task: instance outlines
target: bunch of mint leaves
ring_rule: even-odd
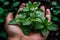
[[[41,9],[37,7],[40,5],[40,2],[36,2],[33,4],[29,1],[30,2],[26,3],[26,7],[22,9],[24,10],[20,11],[20,12],[17,18],[16,18],[9,23],[10,24],[16,24],[20,25],[21,29],[22,29],[24,34],[27,35],[28,35],[30,31],[37,32],[43,33],[41,34],[44,36],[45,36],[47,32],[47,31],[52,30],[50,31],[55,31],[59,28],[58,27],[57,25],[52,23],[53,22],[48,22],[48,20],[49,19],[45,18],[44,13],[45,12]]]

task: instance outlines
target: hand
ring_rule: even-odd
[[[12,37],[21,38],[19,37],[24,36],[23,32],[22,31],[18,25],[8,25],[8,23],[13,19],[13,15],[10,11],[6,18],[5,28],[8,34],[9,35],[14,36]],[[48,10],[47,8],[46,11],[44,6],[39,7],[46,13],[46,18],[47,16],[49,23],[51,21],[50,12],[49,8]],[[18,16],[18,12],[22,10],[25,6],[25,3],[22,3],[17,13],[15,18],[19,17]],[[16,36],[17,36],[18,37],[16,37]]]
[[[23,37],[24,35],[22,31],[18,25],[8,25],[8,24],[12,19],[13,21],[13,16],[12,12],[9,12],[7,16],[6,16],[5,29],[8,35],[8,40],[19,40],[22,34]],[[17,13],[15,18],[19,17],[18,16],[18,12],[22,10],[24,8],[25,4],[26,3],[22,3],[20,6],[20,7]]]

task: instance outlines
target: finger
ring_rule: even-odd
[[[17,13],[15,18],[17,18],[18,17],[18,13]]]
[[[51,15],[49,14],[51,14],[49,9],[46,9],[46,18],[48,18],[48,22],[52,21],[51,20]]]
[[[13,14],[10,12],[9,12],[6,18],[5,26],[6,25],[13,19]]]
[[[42,6],[39,8],[42,9],[45,13],[45,8],[46,7]]]
[[[15,18],[19,17],[18,16],[18,13],[25,7],[25,3],[22,3],[20,6]]]
[[[16,13],[18,13],[25,7],[25,3],[22,3],[19,8],[18,12]]]

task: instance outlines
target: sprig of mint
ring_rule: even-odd
[[[41,32],[43,36],[45,36],[47,32],[47,31],[52,30],[50,31],[55,31],[59,28],[58,27],[57,25],[52,23],[53,22],[48,22],[48,20],[49,19],[45,18],[44,13],[45,12],[41,9],[37,7],[40,5],[40,2],[36,2],[33,4],[29,1],[30,2],[26,3],[26,7],[22,9],[24,10],[20,11],[20,13],[17,18],[16,18],[9,23],[10,24],[19,24],[21,26],[21,30],[22,29],[24,34],[27,35],[28,35],[30,31],[37,32]]]

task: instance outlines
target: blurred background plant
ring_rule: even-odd
[[[55,23],[59,26],[59,30],[57,31],[52,32],[54,31],[52,31],[50,32],[50,36],[47,38],[50,40],[60,40],[59,36],[60,38],[60,2],[59,4],[60,1],[58,0],[53,0],[53,2],[52,0],[50,4],[51,16],[51,21]]]
[[[0,0],[0,36],[1,40],[5,39],[4,40],[7,38],[7,35],[4,29],[5,18],[8,14],[8,12],[11,12],[15,15],[19,7],[20,3],[19,1],[11,0],[12,1],[8,0]]]
[[[23,2],[25,2],[25,3],[29,1],[32,1],[32,2],[35,1],[35,0],[22,0],[21,2],[20,0],[0,0],[0,38],[1,40],[5,40],[7,38],[7,34],[4,29],[5,18],[8,15],[8,12],[13,12],[14,17],[21,3]],[[41,2],[41,5],[43,4],[44,5],[46,6],[46,8],[50,8],[51,11],[51,19],[53,19],[51,21],[58,25],[58,26],[60,26],[60,3],[59,3],[60,1],[59,0],[36,0],[36,1],[40,1]],[[59,36],[60,37],[60,34],[59,34],[60,33],[60,29],[58,31],[50,31],[50,33],[48,37],[47,40],[60,40]],[[60,28],[60,27],[59,27]]]

